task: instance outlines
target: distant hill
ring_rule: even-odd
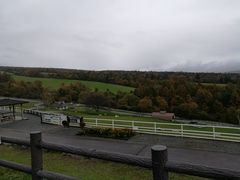
[[[232,71],[229,73],[239,73],[240,75],[240,70],[236,71]]]
[[[140,86],[148,86],[153,83],[157,84],[164,80],[169,80],[169,78],[178,76],[178,77],[182,76],[187,77],[188,81],[195,82],[215,84],[220,84],[237,83],[240,78],[240,73],[239,69],[226,69],[223,71],[227,73],[211,73],[189,72],[173,72],[141,71],[133,71],[113,70],[93,71],[87,70],[69,69],[49,68],[13,67],[0,66],[0,71],[6,72],[20,76],[30,77],[35,78],[45,78],[63,80],[69,80],[68,82],[75,80],[106,83],[109,84],[120,85],[130,87],[131,90]],[[120,88],[116,86],[116,91]],[[102,87],[106,88],[107,86],[103,85]],[[239,66],[234,67],[240,67],[240,63]]]

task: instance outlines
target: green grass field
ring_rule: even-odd
[[[152,171],[143,168],[121,164],[100,160],[86,158],[78,156],[72,156],[62,153],[48,152],[44,152],[44,169],[47,170],[71,176],[85,180],[152,180]],[[21,148],[18,146],[12,146],[0,145],[0,160],[7,160],[27,165],[31,164],[30,154],[30,150]],[[0,166],[0,180],[30,180],[31,176],[27,174],[4,168]],[[170,180],[207,180],[202,178],[184,175],[180,175],[172,173],[170,173]]]
[[[129,92],[134,90],[135,89],[131,87],[118,85],[114,84],[98,82],[93,81],[75,80],[61,79],[45,78],[29,77],[25,76],[21,76],[13,75],[13,78],[18,81],[24,81],[28,82],[41,81],[44,87],[48,87],[50,89],[56,89],[60,87],[63,83],[67,85],[72,83],[76,83],[79,82],[83,84],[89,88],[93,90],[94,90],[97,88],[98,90],[103,92],[109,89],[111,92],[116,93],[119,91],[125,92]]]

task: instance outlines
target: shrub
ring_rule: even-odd
[[[106,128],[100,128],[96,127],[98,128],[86,128],[81,130],[77,135],[94,136],[98,137],[111,138],[120,139],[124,139],[126,140],[135,135],[135,134],[132,129],[124,129],[116,128],[118,129]]]

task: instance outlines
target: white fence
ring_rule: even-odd
[[[137,121],[122,120],[110,119],[88,118],[84,118],[86,123],[87,128],[88,127],[96,127],[119,128],[124,128],[133,129],[135,132],[147,134],[163,135],[170,136],[177,136],[181,137],[200,138],[205,139],[222,140],[227,141],[240,142],[240,128],[234,127],[217,126],[199,125],[187,124],[169,123],[165,123]],[[70,126],[78,126],[79,128],[79,124],[73,123],[71,123]]]

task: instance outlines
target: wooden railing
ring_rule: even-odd
[[[233,180],[240,180],[240,172],[224,169],[215,168],[197,165],[182,163],[177,163],[168,161],[168,156],[167,147],[159,145],[153,146],[151,149],[151,158],[133,155],[118,153],[109,152],[92,149],[87,149],[70,146],[54,144],[43,141],[42,140],[41,132],[31,132],[30,135],[30,141],[17,139],[5,137],[1,137],[1,143],[8,143],[22,145],[30,147],[31,151],[31,167],[23,165],[17,163],[4,160],[0,160],[0,166],[12,169],[31,174],[33,180],[53,179],[54,180],[76,180],[76,178],[71,177],[60,174],[47,171],[43,169],[43,149],[44,149],[62,152],[78,155],[115,162],[127,164],[141,167],[145,168],[152,169],[153,175],[153,180],[168,180],[168,173],[171,172],[181,173],[203,177],[216,179]]]

